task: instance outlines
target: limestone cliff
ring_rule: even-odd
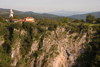
[[[12,66],[16,66],[17,63],[20,58],[21,58],[20,53],[20,40],[16,40],[15,45],[14,43],[14,47],[12,47],[11,54],[11,58],[13,61],[11,64]]]
[[[13,40],[11,51],[11,57],[12,61],[11,65],[14,66],[16,66],[18,61],[20,60],[21,56],[20,50],[21,40],[19,37],[19,36],[24,35],[25,35],[26,32],[24,30],[20,30],[14,29],[13,36],[12,42]],[[14,35],[15,34],[16,34],[17,33],[16,39]]]
[[[83,43],[87,42],[86,41],[86,34],[84,33],[81,38],[79,36],[76,40],[73,38],[79,34],[74,33],[70,35],[69,36],[68,31],[65,31],[65,29],[61,27],[62,28],[58,27],[56,30],[51,32],[51,34],[49,35],[48,33],[50,33],[50,32],[47,32],[47,35],[49,36],[46,36],[45,36],[43,40],[43,44],[41,45],[43,45],[43,49],[44,51],[42,55],[37,58],[37,62],[35,63],[37,63],[37,67],[43,67],[41,66],[48,67],[63,67],[61,66],[66,67],[70,67],[75,64],[75,61],[80,54],[84,52],[84,47]],[[56,49],[54,52],[54,50],[50,52],[50,48],[54,45],[56,44],[57,45],[57,49],[54,47],[52,48]],[[43,61],[45,58],[46,62],[44,63]],[[58,52],[57,56],[56,54],[55,51],[56,52]]]
[[[69,34],[69,31],[66,31],[64,27],[58,27],[56,30],[51,32],[52,31],[47,31],[46,33],[41,36],[40,35],[40,40],[33,40],[33,42],[31,46],[30,50],[26,56],[24,57],[23,62],[23,63],[18,65],[17,63],[19,62],[21,58],[20,49],[20,44],[21,40],[20,39],[16,40],[15,39],[14,46],[11,51],[11,57],[13,61],[11,65],[14,66],[25,67],[25,66],[28,67],[26,66],[33,67],[71,67],[75,64],[77,63],[76,60],[80,54],[84,52],[84,50],[85,46],[83,45],[85,42],[89,42],[85,39],[87,38],[87,33],[83,33],[79,34],[77,33]],[[40,49],[41,44],[42,46]],[[20,30],[19,32],[21,32]],[[22,33],[23,35],[23,32]]]

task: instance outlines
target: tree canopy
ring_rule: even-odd
[[[15,16],[14,15],[13,19],[21,19],[19,17]]]
[[[69,22],[69,19],[66,17],[65,16],[62,20],[63,24],[64,22],[67,23]]]
[[[99,23],[100,23],[100,18],[96,18],[96,22]]]
[[[0,20],[2,23],[3,19],[0,15]]]
[[[88,14],[86,17],[86,21],[90,23],[92,23],[93,22],[95,18],[92,14]]]

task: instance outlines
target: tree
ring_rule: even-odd
[[[86,16],[86,21],[90,23],[92,23],[94,21],[95,17],[91,14],[90,14]]]
[[[96,18],[96,22],[99,23],[100,23],[100,18]]]
[[[66,17],[65,16],[62,20],[63,24],[64,22],[67,23],[69,22],[69,19]]]
[[[84,22],[83,18],[82,20],[81,18],[80,22]]]
[[[22,24],[19,22],[18,22],[14,24],[14,27],[17,29],[22,29]]]
[[[15,16],[14,15],[13,19],[21,19],[19,17]]]
[[[9,20],[11,23],[13,18],[13,17],[11,16]]]
[[[49,30],[54,31],[52,30],[56,30],[55,29],[54,25],[50,25],[48,29]]]
[[[46,18],[44,24],[46,27],[49,26],[49,25],[51,21],[50,19]]]
[[[76,18],[74,22],[81,22],[77,19]]]
[[[39,25],[44,25],[44,20],[45,19],[41,18],[38,24]]]
[[[2,23],[3,19],[0,15],[0,20]]]

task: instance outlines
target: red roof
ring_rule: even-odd
[[[17,19],[11,19],[14,20],[19,20]]]
[[[17,21],[22,22],[25,21],[23,20],[25,19],[21,19]]]
[[[33,19],[33,17],[26,17],[26,19]]]
[[[3,19],[3,21],[8,21],[8,19]]]

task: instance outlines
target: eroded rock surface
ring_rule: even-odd
[[[85,46],[82,44],[86,42],[86,33],[79,34],[77,33],[69,34],[69,31],[66,31],[65,28],[61,27],[58,27],[56,30],[51,32],[52,31],[47,31],[44,35],[43,39],[41,40],[34,40],[32,44],[31,48],[28,55],[25,56],[24,61],[27,57],[28,58],[28,62],[30,66],[31,67],[71,67],[75,64],[77,63],[75,62],[79,55],[84,52],[84,50]],[[14,46],[12,49],[11,53],[11,57],[13,60],[12,64],[10,65],[15,66],[16,66],[17,63],[21,57],[20,50],[20,38],[17,42],[16,40]],[[42,53],[38,51],[40,50],[43,50],[42,54],[38,55],[40,56],[35,56],[34,53]],[[40,41],[41,42],[42,48],[40,49],[38,49],[39,45]],[[25,31],[21,32],[23,31],[18,31],[17,29],[17,31],[22,33],[19,34],[23,35],[21,34],[25,34]],[[79,36],[76,38],[74,38],[78,35],[81,35]],[[42,37],[41,35],[40,39]]]
[[[11,64],[12,66],[16,66],[17,63],[20,58],[21,58],[20,53],[20,40],[17,40],[14,45],[14,46],[11,51],[11,57],[13,61]]]
[[[57,28],[57,30],[56,31],[52,31],[51,33],[52,34],[47,37],[44,37],[43,42],[43,48],[45,52],[40,57],[39,56],[37,60],[39,61],[41,61],[36,63],[39,65],[36,67],[40,67],[43,65],[39,62],[42,62],[43,60],[43,55],[45,57],[48,52],[50,53],[50,49],[52,45],[57,44],[58,45],[58,49],[55,51],[59,52],[59,55],[56,56],[52,58],[48,57],[47,60],[48,61],[50,62],[47,62],[47,67],[49,67],[49,66],[52,67],[63,67],[61,66],[66,67],[73,67],[71,66],[75,64],[75,61],[80,54],[84,52],[84,48],[83,43],[87,42],[86,41],[86,34],[84,33],[81,38],[79,36],[75,41],[74,37],[79,34],[74,33],[70,35],[66,34],[69,32],[65,32],[65,29],[63,28]],[[44,67],[46,67],[45,65],[44,63]],[[73,38],[71,38],[72,35]]]

